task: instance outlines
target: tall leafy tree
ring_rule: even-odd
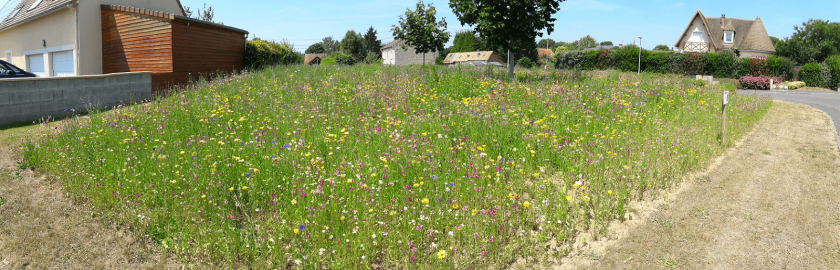
[[[366,49],[369,53],[373,53],[377,55],[381,58],[381,50],[382,44],[381,40],[377,40],[377,31],[371,26],[368,30],[363,37]]]
[[[659,44],[661,45],[657,45],[654,49],[655,50],[663,51],[667,51],[671,49],[670,48],[669,46],[664,44]]]
[[[324,49],[324,53],[329,54],[331,54],[339,51],[339,45],[340,43],[338,41],[334,40],[332,36],[330,36],[322,39],[321,44],[323,45]]]
[[[587,35],[587,36],[573,42],[569,45],[570,48],[574,50],[581,50],[598,46],[598,42],[593,38],[589,35]]]
[[[552,39],[548,38],[547,38],[539,41],[537,45],[538,48],[553,48],[557,42]]]
[[[600,45],[601,46],[612,46],[614,45],[612,41],[603,41],[605,42],[601,42]]]
[[[341,52],[351,56],[358,62],[365,59],[367,55],[367,52],[365,48],[364,41],[361,35],[352,30],[346,31],[346,33],[340,44],[340,48]]]
[[[794,26],[795,31],[791,37],[778,41],[775,45],[778,55],[789,58],[800,64],[816,62],[822,62],[830,56],[840,54],[840,23],[821,20],[810,19],[809,21],[803,22],[801,26]]]
[[[321,54],[325,53],[325,50],[323,44],[319,42],[309,46],[305,51],[305,54]]]
[[[425,5],[423,1],[419,1],[414,11],[407,9],[404,15],[399,16],[399,25],[393,25],[391,30],[395,39],[399,39],[404,40],[403,50],[407,50],[406,45],[411,46],[415,48],[415,53],[423,53],[423,62],[425,65],[425,54],[429,52],[439,52],[444,50],[444,44],[448,42],[450,38],[449,33],[445,32],[447,25],[445,18],[442,18],[440,22],[436,20],[436,10],[433,4]]]
[[[481,39],[474,34],[473,32],[469,31],[463,31],[456,34],[453,40],[453,45],[451,48],[450,53],[465,52],[475,51],[481,49]]]
[[[559,10],[559,4],[566,0],[450,0],[450,6],[462,25],[474,26],[476,32],[487,40],[489,46],[512,51],[511,59],[515,56],[529,56],[536,59],[536,45],[535,41],[538,36],[542,37],[544,31],[550,34],[554,31],[554,22],[557,20],[551,17]],[[507,62],[510,68],[510,76],[513,80],[513,74],[515,59]]]

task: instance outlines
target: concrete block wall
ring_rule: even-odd
[[[395,50],[395,66],[419,65],[424,63],[424,58],[422,53],[417,53],[413,46],[407,46],[405,51],[402,47],[403,41],[400,41],[392,47],[386,50]],[[435,64],[435,60],[440,55],[436,52],[429,52],[425,54],[425,64]]]
[[[50,117],[57,118],[68,116],[87,111],[88,106],[93,106],[104,109],[123,104],[129,104],[152,99],[152,81],[150,72],[135,72],[98,75],[68,77],[34,78],[0,80],[0,127],[13,124],[37,121]]]

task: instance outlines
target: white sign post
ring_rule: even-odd
[[[728,103],[728,91],[724,91],[723,94],[722,108],[721,127],[722,130],[721,135],[721,141],[722,145],[725,145],[725,127],[726,117],[725,110],[726,106]]]

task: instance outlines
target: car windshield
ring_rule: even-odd
[[[17,73],[19,73],[23,72],[22,70],[13,65],[9,63],[4,61],[0,61],[0,68],[4,69],[4,71],[10,69]]]

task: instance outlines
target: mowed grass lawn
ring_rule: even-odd
[[[362,66],[325,68],[296,66],[272,68],[254,73],[217,79],[141,106],[127,107],[91,115],[89,120],[66,121],[62,134],[37,137],[25,149],[26,163],[59,179],[70,193],[86,201],[108,219],[136,228],[185,262],[222,267],[285,268],[484,269],[504,268],[518,257],[557,257],[567,253],[577,231],[603,232],[610,221],[624,218],[628,202],[669,186],[685,172],[704,166],[724,148],[719,143],[721,90],[673,76],[624,74],[612,72],[527,71],[517,74],[517,83],[507,83],[504,71],[483,69]],[[752,128],[770,106],[769,100],[731,94],[727,117],[727,137],[734,140]]]

